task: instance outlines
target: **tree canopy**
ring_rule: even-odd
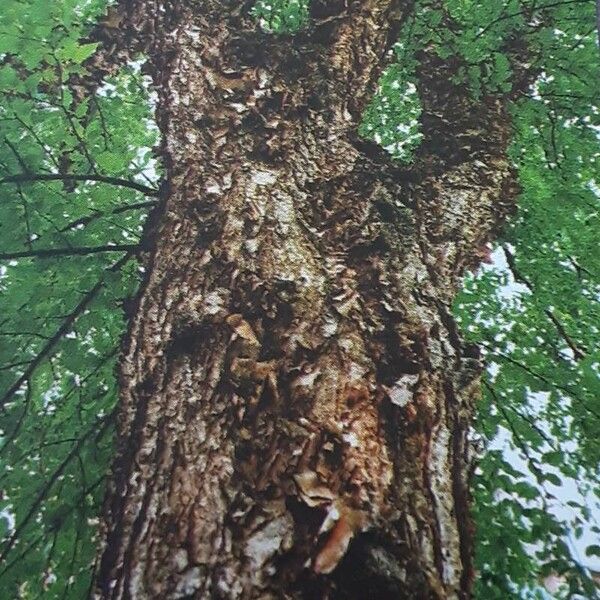
[[[511,97],[513,125],[511,157],[521,185],[519,208],[495,248],[481,248],[481,259],[494,264],[465,277],[465,288],[454,307],[468,340],[480,345],[488,366],[475,434],[482,451],[472,487],[478,536],[476,597],[480,599],[542,597],[539,585],[545,574],[564,574],[566,584],[555,597],[595,597],[589,565],[600,553],[600,545],[589,544],[581,557],[571,540],[600,531],[595,520],[600,492],[600,381],[600,256],[597,233],[600,223],[600,116],[599,57],[593,0],[445,0],[418,0],[403,27],[358,133],[379,144],[402,165],[419,154],[421,108],[417,78],[420,53],[425,47],[460,65],[458,77],[476,99],[500,93]],[[96,80],[98,46],[111,47],[112,14],[104,0],[4,0],[0,22],[0,295],[3,309],[0,318],[0,584],[10,597],[82,598],[87,595],[95,560],[97,524],[111,452],[117,386],[115,365],[130,303],[141,277],[136,258],[145,220],[159,197],[160,169],[153,149],[158,142],[151,85],[144,75],[143,55]],[[291,36],[312,24],[307,0],[258,0],[251,9],[258,27],[272,35]],[[582,499],[565,498],[560,486],[566,481],[576,482]],[[526,92],[516,91],[515,77],[525,69],[532,78]],[[497,440],[505,438],[515,453],[503,452]],[[571,517],[554,509],[567,502]]]

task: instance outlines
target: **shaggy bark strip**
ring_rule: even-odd
[[[97,579],[98,598],[221,598],[225,599],[326,598],[469,598],[472,577],[468,479],[470,460],[467,436],[481,369],[476,352],[463,347],[448,307],[464,270],[479,263],[487,241],[506,216],[514,185],[505,155],[508,119],[501,102],[492,98],[477,105],[448,83],[452,68],[424,53],[421,64],[425,143],[411,171],[396,169],[379,150],[355,141],[356,128],[408,3],[391,0],[313,4],[314,17],[322,23],[307,34],[277,39],[258,33],[239,2],[129,3],[132,28],[143,32],[159,97],[158,116],[168,177],[163,208],[148,234],[154,247],[146,263],[147,277],[130,329],[122,362],[119,443],[105,517],[105,546]]]

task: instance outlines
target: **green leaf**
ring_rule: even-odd
[[[600,557],[600,545],[591,545],[587,547],[585,552],[588,557],[592,556],[596,556]]]
[[[79,64],[83,63],[88,58],[93,55],[100,43],[94,43],[80,44],[74,40],[68,40],[67,42],[57,53],[62,60],[69,61]]]

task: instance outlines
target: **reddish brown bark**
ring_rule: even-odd
[[[118,456],[105,512],[106,541],[97,580],[99,598],[356,598],[469,598],[473,574],[468,478],[471,459],[467,434],[481,373],[477,353],[463,346],[449,309],[464,269],[477,264],[511,204],[514,183],[505,154],[509,124],[502,101],[492,98],[476,103],[448,81],[454,67],[422,53],[420,75],[425,140],[413,168],[396,168],[381,151],[356,139],[357,124],[409,5],[395,0],[315,3],[313,17],[321,24],[293,38],[274,38],[259,33],[239,2],[173,3],[160,1],[129,5],[132,22],[147,40],[150,66],[159,95],[158,115],[167,175],[163,204],[150,227],[146,279],[131,325],[122,362]]]

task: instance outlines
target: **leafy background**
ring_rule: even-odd
[[[591,566],[599,565],[598,517],[600,440],[599,346],[600,254],[598,250],[600,93],[597,83],[599,60],[592,0],[419,1],[402,31],[391,62],[365,115],[359,133],[382,144],[397,161],[410,162],[419,142],[420,104],[415,82],[415,52],[427,45],[444,57],[460,61],[459,79],[475,97],[510,93],[512,73],[505,49],[518,37],[526,40],[537,83],[513,103],[514,134],[510,153],[522,185],[520,209],[491,255],[492,264],[469,276],[454,309],[467,337],[481,345],[489,366],[474,437],[482,451],[473,488],[478,535],[476,596],[481,600],[551,597],[540,587],[547,575],[561,576],[552,598],[594,598]],[[116,397],[115,365],[125,324],[123,309],[140,281],[135,256],[145,218],[155,201],[160,171],[152,152],[158,136],[152,120],[152,91],[137,62],[126,66],[86,98],[77,86],[96,47],[84,38],[106,9],[105,0],[3,0],[0,22],[0,322],[0,584],[5,598],[86,598],[94,565],[97,523],[112,446],[113,414]],[[310,25],[307,0],[258,0],[253,9],[258,26],[280,36]]]
[[[151,149],[157,139],[148,87],[136,64],[124,68],[87,99],[80,98],[75,85],[96,45],[80,41],[105,10],[104,1],[64,0],[60,2],[3,0],[0,20],[0,235],[2,250],[0,269],[0,401],[2,405],[0,455],[0,598],[86,598],[95,551],[96,524],[112,447],[112,418],[116,395],[115,363],[124,326],[122,303],[135,291],[140,275],[131,251],[138,244],[144,218],[155,199],[129,187],[97,181],[37,181],[38,175],[75,173],[95,178],[116,177],[153,188],[156,175]],[[36,255],[47,248],[62,252],[61,256],[45,257]],[[25,175],[19,183],[3,181],[14,174]],[[32,258],[10,258],[14,253],[32,253]],[[131,248],[124,250],[94,251],[107,246]]]

